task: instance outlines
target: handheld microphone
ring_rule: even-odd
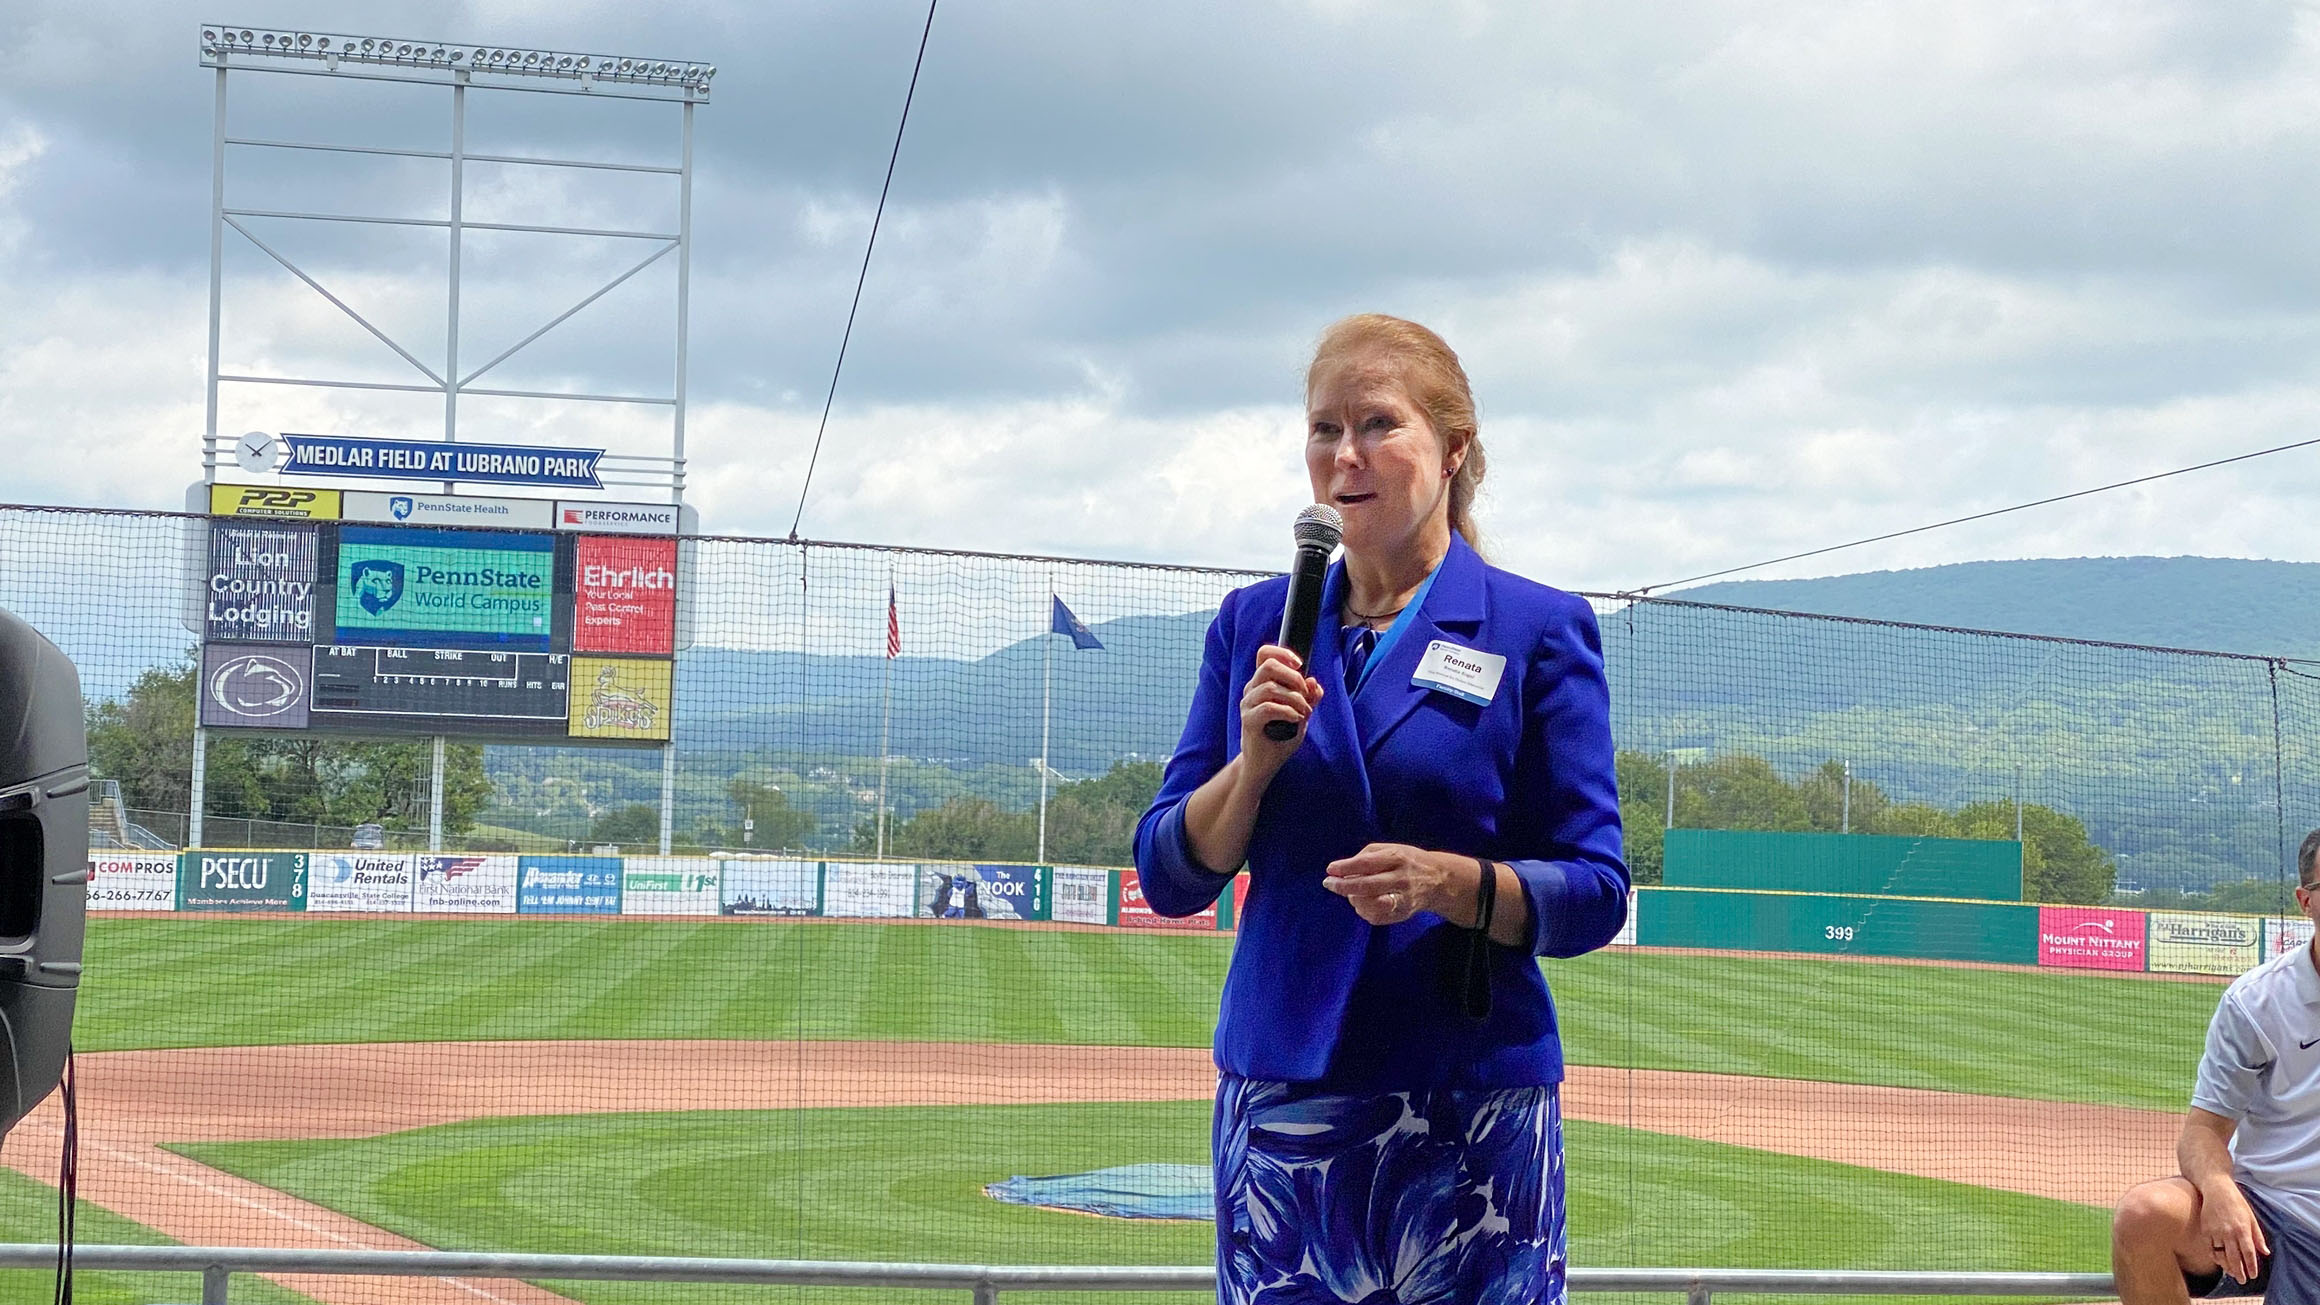
[[[1342,537],[1342,518],[1330,505],[1317,503],[1304,508],[1295,519],[1293,530],[1296,545],[1278,643],[1296,653],[1301,665],[1309,661],[1318,623],[1328,561]],[[1268,721],[1264,735],[1277,743],[1295,737],[1296,727],[1288,721]]]

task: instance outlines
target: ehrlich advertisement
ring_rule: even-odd
[[[219,523],[211,530],[209,564],[204,581],[204,637],[208,640],[309,644],[313,642],[318,549],[317,536],[313,527],[264,527]]]
[[[925,919],[1045,920],[1049,914],[1040,867],[1024,865],[952,864],[920,866],[916,914]]]
[[[536,652],[550,652],[554,590],[553,538],[547,535],[350,525],[339,528],[335,608],[336,642]]]
[[[409,854],[361,853],[314,853],[308,879],[308,911],[409,913],[413,908],[413,857]]]
[[[574,652],[670,655],[674,652],[678,541],[669,537],[629,536],[583,536],[576,541],[573,640]]]
[[[477,855],[419,855],[414,862],[413,909],[417,912],[455,914],[511,914],[515,912],[518,859],[515,855]]]
[[[2141,911],[2105,908],[2044,906],[2039,909],[2039,966],[2131,971],[2146,970],[2146,922]]]
[[[629,915],[651,915],[714,916],[720,913],[720,863],[714,858],[703,856],[632,856],[624,859],[621,913]]]
[[[522,856],[518,858],[519,872],[516,908],[519,914],[619,914],[622,905],[622,859],[617,857],[548,856]]]
[[[2237,976],[2258,964],[2262,958],[2262,923],[2259,917],[2214,914],[2156,911],[2149,913],[2149,967],[2153,971]]]
[[[820,862],[771,858],[727,858],[721,865],[721,913],[740,916],[755,915],[810,916],[822,913],[822,868]]]
[[[189,911],[302,911],[306,909],[309,854],[305,852],[232,851],[228,852],[187,852],[178,859],[178,909]]]
[[[178,854],[102,851],[89,853],[89,879],[86,902],[90,910],[174,910],[179,869]]]

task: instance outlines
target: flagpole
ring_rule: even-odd
[[[1048,784],[1051,711],[1054,607],[1057,600],[1051,588],[1050,629],[1043,637],[1045,652],[1043,677],[1042,740],[1039,762],[1039,814],[1037,863],[1046,864],[1045,846],[1047,823]]]
[[[888,804],[889,739],[892,673],[895,656],[890,652],[886,658],[882,701],[880,747],[880,778],[877,823],[877,858],[882,861],[885,857]],[[890,578],[889,631],[894,618],[894,597],[892,583]]]

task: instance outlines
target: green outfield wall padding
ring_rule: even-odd
[[[2033,965],[2038,958],[2038,908],[2030,905],[1870,896],[1646,888],[1638,912],[1638,942],[1650,946],[1976,961]]]
[[[1664,881],[1668,886],[1794,892],[1942,897],[2017,902],[2023,899],[2021,850],[2019,842],[1854,834],[1692,829],[1666,831]]]

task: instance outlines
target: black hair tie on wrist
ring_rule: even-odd
[[[1496,886],[1496,867],[1486,858],[1476,858],[1480,873],[1476,903],[1476,924],[1466,941],[1463,972],[1462,1010],[1468,1018],[1480,1020],[1487,1017],[1491,1008],[1490,973],[1490,931],[1494,914]]]

